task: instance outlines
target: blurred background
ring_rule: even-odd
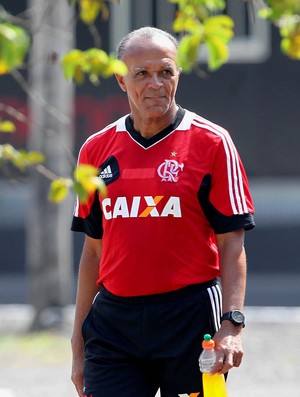
[[[259,312],[259,324],[280,323],[277,333],[283,332],[282,323],[289,323],[289,312],[298,325],[297,309],[300,301],[300,273],[299,260],[300,224],[300,64],[283,55],[280,49],[279,32],[270,23],[249,15],[249,10],[242,1],[228,0],[226,12],[235,20],[235,37],[230,46],[230,61],[215,73],[207,73],[205,51],[201,52],[198,70],[188,75],[182,75],[176,100],[181,106],[192,110],[229,130],[241,156],[247,172],[256,209],[256,228],[246,234],[246,247],[248,259],[248,284],[246,304],[250,320],[254,322]],[[8,136],[0,133],[0,143],[8,142],[19,148],[50,149],[48,161],[52,161],[52,171],[58,175],[69,176],[74,168],[79,149],[85,139],[128,111],[127,99],[113,78],[101,80],[98,87],[87,81],[76,87],[64,79],[59,62],[62,54],[71,48],[87,49],[93,46],[96,39],[107,52],[114,51],[116,44],[130,30],[150,24],[171,32],[176,9],[174,4],[156,0],[123,0],[120,4],[108,2],[111,17],[107,21],[97,20],[93,28],[75,20],[69,6],[60,0],[49,3],[45,32],[40,25],[46,20],[44,7],[47,2],[1,0],[1,4],[11,15],[31,17],[38,37],[42,31],[40,39],[35,41],[29,59],[29,69],[0,77],[0,117],[13,120],[17,127],[17,132]],[[84,236],[70,233],[74,197],[70,195],[64,203],[59,205],[48,203],[42,193],[49,182],[43,182],[30,173],[23,174],[12,169],[5,169],[0,176],[0,320],[3,334],[26,328],[33,330],[48,329],[64,321],[63,330],[69,335],[75,294],[76,274]],[[9,397],[9,390],[2,389],[0,384],[0,397]],[[47,116],[42,117],[38,111],[42,106]],[[295,359],[289,358],[289,365],[295,366]],[[9,112],[12,107],[17,113]],[[280,394],[260,394],[266,396]]]

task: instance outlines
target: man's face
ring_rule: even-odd
[[[123,60],[126,64],[128,68],[128,74],[124,77],[116,76],[120,86],[127,93],[130,105],[133,115],[137,112],[141,118],[152,118],[161,117],[165,115],[175,103],[175,95],[178,83],[180,72],[176,64],[177,51],[173,43],[166,38],[162,37],[156,37],[142,42],[133,38],[127,45],[125,54]]]

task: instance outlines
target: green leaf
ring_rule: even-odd
[[[79,0],[80,8],[80,17],[83,22],[87,24],[91,24],[94,23],[100,13],[101,11],[103,19],[108,19],[109,15],[109,11],[108,8],[104,2],[105,1],[95,0]]]
[[[23,62],[29,48],[30,42],[30,38],[26,31],[20,27],[6,22],[0,22],[0,74],[4,74],[9,72],[19,67]]]
[[[17,154],[18,156],[18,151],[11,145],[9,144],[6,144],[2,145],[2,158],[5,160],[12,160]]]
[[[211,71],[215,70],[221,66],[228,58],[228,44],[234,34],[233,28],[234,24],[233,20],[229,17],[225,15],[211,15],[211,13],[223,10],[226,6],[226,2],[222,0],[172,0],[177,3],[179,8],[176,18],[173,24],[174,31],[184,33],[184,36],[180,42],[178,54],[178,62],[184,72],[190,72],[198,61],[199,55],[199,49],[201,44],[207,44],[209,51],[209,55],[208,66]]]
[[[100,84],[100,80],[98,76],[95,74],[90,74],[89,79],[90,81],[94,86],[98,86]]]
[[[41,163],[45,161],[45,156],[43,153],[35,151],[31,151],[27,152],[24,151],[20,151],[20,153],[24,153],[24,156],[26,160],[29,165],[37,164]]]
[[[126,64],[122,61],[118,59],[113,59],[112,61],[111,59],[112,67],[113,72],[122,76],[123,76],[127,75],[128,71]]]
[[[85,202],[91,194],[94,194],[97,190],[101,192],[104,196],[108,193],[107,192],[105,184],[98,176],[98,168],[87,164],[82,164],[77,167],[74,172],[75,182],[73,188],[74,191],[76,191],[79,197],[80,201]]]
[[[70,51],[64,55],[61,62],[65,76],[67,80],[70,80],[74,78],[75,72],[79,65],[84,61],[84,57],[83,52],[77,49],[75,49]]]
[[[99,77],[107,78],[117,73],[123,76],[127,74],[127,68],[124,62],[116,59],[114,55],[108,55],[104,50],[93,48],[85,51],[73,50],[67,53],[62,59],[62,66],[64,71],[65,77],[69,80],[73,79],[78,84],[82,84],[85,79],[85,74],[89,75],[90,81],[94,84],[99,84]]]
[[[282,39],[281,44],[281,48],[282,52],[291,58],[291,59],[300,60],[300,33],[296,33]]]
[[[234,36],[234,30],[233,32],[234,24],[234,23],[232,19],[227,16],[212,16],[207,19],[204,24],[205,34],[208,37],[218,38],[224,41],[224,43],[228,43],[233,36]]]
[[[228,58],[228,48],[224,43],[223,41],[216,37],[212,38],[212,36],[206,43],[209,52],[208,65],[209,70],[214,71],[221,67],[227,60]]]
[[[85,56],[83,64],[83,70],[85,73],[98,74],[103,74],[103,70],[104,70],[108,62],[109,57],[107,53],[104,51],[100,49],[93,48],[86,51],[84,52]]]
[[[265,19],[267,19],[271,17],[272,15],[272,11],[271,9],[266,7],[267,8],[263,8],[259,10],[258,9],[258,14],[260,18]]]
[[[181,68],[182,68],[183,72],[190,72],[198,60],[198,55],[199,47],[201,43],[201,37],[197,36],[193,36],[187,35],[188,36],[184,36],[180,42],[178,50],[178,63]]]
[[[87,191],[83,188],[82,184],[76,181],[75,181],[72,186],[72,189],[74,193],[78,196],[80,202],[85,203],[87,202],[89,195]]]
[[[85,80],[84,75],[84,74],[81,67],[79,66],[81,65],[77,65],[74,71],[74,73],[73,78],[75,82],[79,85],[83,84],[84,80]]]
[[[2,121],[0,119],[0,132],[5,133],[12,133],[16,131],[16,128],[14,123],[8,120]]]
[[[211,26],[215,30],[219,30],[228,29],[232,30],[234,26],[234,22],[229,16],[223,15],[214,15],[216,16],[211,16],[208,18],[207,18],[205,22],[205,26],[207,27]]]
[[[67,196],[70,184],[70,180],[65,178],[60,178],[55,180],[51,183],[49,192],[48,197],[49,200],[54,203],[59,203],[63,201],[66,197]]]
[[[115,73],[121,75],[121,76],[125,76],[126,75],[128,71],[127,67],[124,62],[117,59],[113,56],[110,56],[108,59],[106,64],[104,68],[103,69],[102,75],[105,79],[106,78],[113,76]]]
[[[81,183],[85,181],[88,178],[95,176],[97,176],[98,172],[98,168],[88,164],[80,164],[74,171],[74,175],[76,180]]]
[[[80,2],[80,17],[82,21],[86,24],[90,24],[94,23],[96,19],[99,14],[100,9],[99,4],[93,1],[88,1],[84,0]]]
[[[198,30],[201,29],[202,23],[198,21],[194,18],[188,17],[183,14],[179,14],[173,23],[173,28],[174,32],[183,32],[194,33]]]
[[[0,156],[3,161],[10,161],[13,165],[23,171],[28,166],[36,164],[41,163],[45,160],[45,156],[41,153],[32,151],[27,153],[25,150],[16,150],[12,145],[8,144],[1,145],[1,151]]]

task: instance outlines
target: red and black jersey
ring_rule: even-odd
[[[72,226],[72,231],[80,231],[95,239],[102,239],[102,254],[99,269],[99,284],[104,284],[109,291],[119,296],[133,296],[160,293],[175,290],[191,284],[204,282],[219,276],[219,266],[217,248],[215,242],[215,234],[228,232],[243,228],[247,230],[254,227],[253,213],[254,209],[244,169],[228,131],[189,111],[179,108],[176,118],[170,126],[149,139],[143,138],[135,129],[128,114],[87,139],[80,151],[78,164],[90,164],[99,168],[99,177],[108,185],[106,198],[97,193],[91,197],[86,205],[76,201]]]

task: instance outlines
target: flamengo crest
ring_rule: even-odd
[[[159,175],[162,179],[160,180],[164,181],[169,182],[178,182],[178,173],[183,170],[184,164],[180,164],[175,160],[165,160],[157,169],[158,176]]]

